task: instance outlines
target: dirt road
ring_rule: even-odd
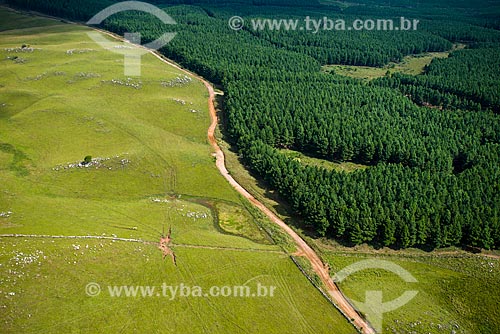
[[[266,215],[270,220],[281,227],[286,233],[292,237],[301,255],[309,260],[313,269],[320,278],[327,290],[328,294],[336,304],[353,323],[364,333],[369,334],[376,332],[356,311],[350,304],[334,283],[330,276],[329,271],[314,250],[292,229],[264,205],[255,198],[237,182],[234,179],[229,173],[225,165],[225,157],[223,152],[220,148],[215,137],[215,130],[218,124],[218,119],[215,104],[215,91],[211,84],[203,78],[181,67],[152,50],[149,50],[155,57],[181,71],[200,80],[206,87],[209,93],[208,101],[210,114],[212,122],[208,130],[208,139],[215,152],[216,162],[216,166],[224,178],[243,196]],[[124,41],[121,37],[108,32],[97,29],[95,29],[114,38]]]
[[[215,137],[215,130],[218,124],[218,120],[214,103],[215,93],[213,87],[203,79],[199,78],[205,85],[209,92],[209,108],[212,119],[212,123],[208,131],[208,138],[215,151],[216,161],[216,165],[220,172],[233,187],[243,196],[259,209],[273,222],[280,226],[286,233],[292,237],[297,246],[300,253],[309,260],[315,272],[321,279],[326,288],[328,293],[340,309],[344,312],[346,316],[353,320],[353,323],[365,333],[375,333],[368,323],[355,311],[333,282],[325,265],[313,249],[292,229],[264,205],[255,198],[238,183],[234,179],[229,173],[225,165],[225,158],[223,153],[219,146]]]

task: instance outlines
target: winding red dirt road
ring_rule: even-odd
[[[153,55],[165,63],[201,81],[206,87],[209,93],[208,104],[212,122],[208,130],[208,139],[215,152],[216,161],[216,165],[221,174],[231,185],[235,189],[243,196],[268,217],[271,221],[280,226],[282,230],[292,237],[298,249],[298,253],[309,260],[314,271],[320,278],[326,288],[328,294],[343,313],[362,333],[369,334],[377,333],[371,326],[352,306],[334,283],[330,276],[328,269],[313,249],[291,228],[270,210],[253,196],[237,182],[229,173],[225,165],[225,156],[218,144],[215,135],[215,130],[218,124],[218,119],[215,104],[215,91],[211,84],[202,77],[183,68],[163,56],[155,51],[147,49]],[[100,32],[119,40],[128,42],[121,37],[106,31],[95,29]]]
[[[329,271],[316,253],[296,232],[285,223],[263,204],[260,202],[238,183],[229,173],[225,165],[225,159],[224,154],[220,148],[215,137],[215,132],[218,122],[217,114],[214,103],[215,95],[213,87],[204,79],[196,77],[204,83],[209,92],[209,108],[212,121],[208,131],[208,138],[210,143],[215,150],[216,162],[217,167],[226,180],[243,196],[262,212],[273,222],[281,227],[286,233],[292,237],[301,255],[309,260],[313,269],[321,279],[328,293],[337,305],[352,321],[364,333],[375,333],[375,331],[356,311],[351,305],[333,282],[330,276]]]

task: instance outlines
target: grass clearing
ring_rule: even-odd
[[[145,240],[146,244],[83,239],[0,238],[0,333],[157,332],[163,330],[178,333],[284,333],[298,330],[302,333],[354,333],[354,329],[309,283],[279,246],[264,238],[254,221],[279,236],[230,186],[216,168],[207,139],[207,129],[210,123],[206,88],[196,79],[174,87],[168,83],[184,77],[184,73],[162,63],[150,54],[142,58],[142,77],[129,79],[123,75],[123,56],[102,49],[87,36],[88,28],[75,25],[62,25],[60,21],[25,16],[0,8],[1,25],[0,40],[0,218],[0,234],[22,234],[80,236],[113,236]],[[85,295],[85,287],[90,281],[105,285],[160,286],[163,282],[169,285],[226,286],[261,283],[278,287],[275,298],[177,298],[171,301],[164,298],[113,298],[105,294],[92,298]],[[155,242],[172,226],[173,249],[177,256],[177,268],[168,258],[164,260]],[[217,214],[234,233],[221,233],[212,209],[217,206]],[[80,164],[88,154],[94,159],[86,166]]]
[[[369,166],[364,165],[351,162],[334,162],[322,159],[307,156],[300,152],[287,149],[283,149],[279,151],[285,155],[305,165],[310,166],[318,167],[326,169],[330,171],[334,170],[338,172],[353,172],[357,170],[363,170],[369,168]]]
[[[424,73],[425,67],[431,63],[434,59],[447,58],[451,52],[457,50],[465,48],[465,45],[461,44],[456,44],[452,51],[448,52],[433,52],[417,55],[407,56],[399,63],[391,63],[383,67],[354,66],[344,65],[327,65],[322,68],[324,72],[330,73],[332,72],[340,75],[369,81],[378,78],[383,77],[388,73],[401,73],[409,75],[419,75]]]
[[[245,208],[228,203],[219,202],[214,205],[218,213],[218,219],[219,225],[224,232],[239,236],[244,237],[262,244],[266,244],[270,243],[269,237],[265,233],[261,227],[255,222],[255,219]]]

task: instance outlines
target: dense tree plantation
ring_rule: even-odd
[[[227,21],[211,17],[202,9],[198,7],[175,7],[168,10],[171,15],[176,18],[178,25],[172,27],[179,35],[170,43],[161,50],[166,56],[180,63],[216,83],[222,83],[224,78],[230,73],[237,76],[241,73],[246,73],[257,70],[276,70],[290,72],[319,72],[320,64],[310,57],[297,53],[275,48],[272,44],[264,40],[259,40],[247,33],[242,34],[228,30]],[[133,30],[140,31],[145,40],[153,40],[163,33],[161,22],[155,19],[155,24],[144,27],[142,23],[146,20],[153,20],[147,15],[138,15],[144,19],[138,20],[136,14],[124,14],[108,19],[104,25],[107,29],[120,33]]]
[[[366,242],[388,246],[405,247],[442,247],[454,245],[468,244],[487,248],[498,247],[499,234],[498,205],[499,179],[498,162],[498,145],[488,145],[479,152],[492,160],[485,160],[460,174],[456,175],[445,172],[406,167],[399,164],[380,164],[363,172],[348,173],[336,173],[312,167],[301,166],[299,162],[288,159],[273,148],[259,140],[248,146],[246,157],[251,167],[288,199],[295,210],[300,213],[320,234],[340,239],[352,244],[360,244]]]
[[[397,88],[414,100],[419,103],[427,102],[433,105],[463,109],[489,109],[499,112],[500,108],[499,80],[500,76],[500,47],[459,50],[452,53],[448,59],[435,59],[428,67],[425,74],[420,76],[396,75],[381,79],[376,83],[387,87]]]
[[[322,65],[331,64],[341,64],[367,66],[382,66],[390,62],[399,62],[407,55],[434,51],[438,52],[448,50],[452,47],[451,43],[443,38],[428,33],[413,31],[402,34],[396,31],[377,32],[371,31],[339,31],[331,32],[320,31],[315,34],[306,34],[302,31],[288,32],[268,30],[255,32],[257,37],[271,41],[273,44],[301,54],[306,54],[318,60]],[[347,22],[353,22],[356,17],[346,17]]]
[[[500,123],[497,116],[487,112],[477,114],[461,111],[450,114],[431,108],[419,108],[408,99],[393,90],[354,83],[338,83],[324,75],[296,77],[292,85],[289,80],[273,79],[268,81],[236,80],[227,85],[228,91],[225,105],[229,110],[229,131],[233,138],[251,137],[260,139],[270,146],[292,148],[330,160],[353,161],[374,165],[380,162],[397,163],[412,167],[453,173],[456,167],[453,159],[466,153],[471,160],[478,148],[487,143],[498,143],[500,139]]]
[[[451,246],[472,246],[490,249],[500,247],[500,82],[500,31],[496,30],[499,10],[492,1],[455,1],[449,14],[422,0],[417,7],[404,0],[387,1],[392,7],[381,7],[371,0],[364,1],[358,6],[337,4],[328,6],[313,2],[307,5],[314,17],[345,18],[349,21],[362,15],[372,18],[402,16],[421,18],[421,30],[408,32],[321,32],[317,34],[300,32],[252,31],[249,26],[239,32],[230,30],[226,20],[233,15],[242,15],[247,19],[258,17],[277,17],[259,4],[283,5],[282,1],[235,1],[234,5],[221,6],[209,1],[176,1],[162,2],[170,15],[179,23],[175,26],[163,27],[156,18],[141,13],[121,13],[106,20],[102,27],[118,33],[140,32],[144,40],[153,40],[168,29],[178,32],[178,36],[160,52],[222,86],[225,92],[225,129],[241,154],[246,165],[286,199],[298,216],[319,235],[330,237],[350,245],[369,243],[377,246],[436,248]],[[453,51],[448,58],[433,60],[422,75],[414,76],[392,73],[368,83],[363,81],[321,72],[321,64],[340,64],[381,66],[409,55],[433,51],[450,51],[455,43],[466,43],[466,49]],[[86,2],[84,13],[78,0],[57,0],[47,1],[9,0],[11,4],[84,21],[112,2],[98,1]],[[307,155],[332,161],[352,161],[368,165],[367,169],[346,173],[308,166],[280,152],[282,148],[294,149]],[[297,2],[289,2],[280,9],[280,18],[304,17],[309,10],[294,6]]]

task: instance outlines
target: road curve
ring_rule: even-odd
[[[196,78],[205,85],[209,93],[208,102],[211,119],[211,124],[208,130],[208,139],[215,152],[216,161],[216,165],[221,174],[231,185],[236,190],[283,230],[292,237],[298,249],[298,253],[309,260],[313,269],[320,278],[326,288],[328,294],[349,320],[365,334],[372,334],[377,333],[371,326],[352,306],[334,283],[330,276],[329,271],[314,250],[291,228],[263,204],[260,202],[238,183],[229,173],[225,165],[225,156],[218,144],[215,135],[215,130],[218,124],[218,119],[215,104],[215,91],[212,85],[202,77],[183,68],[166,58],[154,50],[147,49],[153,55],[165,63],[191,76]],[[95,29],[100,32],[122,41],[128,42],[121,37],[106,31]],[[138,47],[146,48],[136,45]]]

